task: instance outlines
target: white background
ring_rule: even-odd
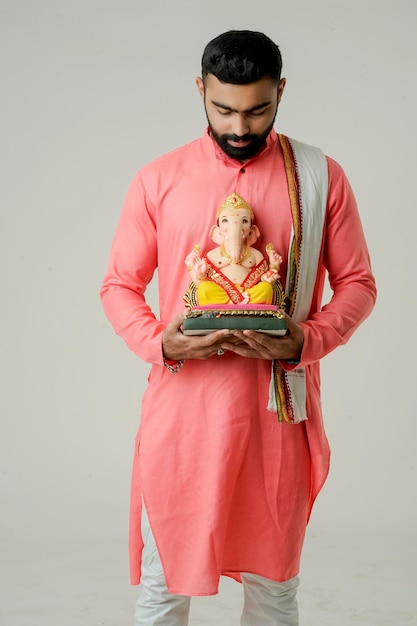
[[[378,284],[379,300],[373,313],[348,344],[322,361],[324,413],[333,453],[331,474],[313,513],[304,557],[305,586],[299,598],[309,626],[337,623],[386,624],[417,624],[416,604],[409,580],[415,575],[416,481],[415,350],[415,237],[417,4],[412,0],[198,1],[86,0],[0,0],[1,81],[1,261],[2,277],[1,338],[0,537],[1,554],[0,615],[5,626],[48,624],[128,625],[136,590],[129,587],[126,543],[131,458],[148,367],[129,352],[104,318],[98,296],[112,238],[127,187],[138,168],[149,160],[202,134],[207,121],[194,83],[204,46],[212,38],[231,27],[262,30],[281,46],[287,85],[275,129],[321,148],[342,164],[355,190]],[[149,289],[149,300],[156,308],[155,285]],[[205,624],[205,607],[194,623]],[[226,614],[215,623],[228,624]],[[219,603],[211,598],[210,611]]]

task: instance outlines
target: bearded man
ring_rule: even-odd
[[[147,164],[135,175],[123,207],[101,292],[104,309],[115,330],[139,358],[152,365],[141,414],[134,459],[131,500],[130,549],[132,584],[142,583],[135,615],[135,625],[187,625],[191,596],[217,594],[220,576],[227,575],[244,584],[243,626],[295,626],[299,623],[296,597],[302,545],[314,501],[328,476],[329,450],[321,413],[319,360],[346,341],[371,311],[377,294],[367,248],[353,192],[341,167],[319,150],[274,131],[275,118],[286,86],[279,47],[261,32],[228,31],[207,44],[202,59],[202,75],[196,80],[209,123],[202,137]],[[208,250],[213,211],[235,192],[253,208],[261,235],[261,247],[271,240],[283,258],[280,272],[286,293],[288,333],[279,338],[258,332],[220,330],[205,336],[183,335],[183,297],[189,282],[183,261],[197,240]],[[159,284],[159,320],[146,303],[145,290],[157,268]],[[333,292],[330,302],[321,306],[326,272]]]

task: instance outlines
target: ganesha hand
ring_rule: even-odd
[[[207,264],[205,260],[200,256],[200,247],[197,245],[195,245],[193,251],[187,255],[185,259],[185,263],[194,281],[200,280],[206,277],[207,273]]]
[[[200,249],[199,245],[195,245],[192,251],[187,255],[185,259],[185,263],[187,267],[190,271],[196,267],[194,266],[200,262],[201,262]]]
[[[269,243],[266,247],[266,251],[268,256],[269,262],[269,266],[271,270],[276,270],[277,274],[275,281],[279,276],[279,269],[281,264],[283,260],[281,256],[275,251],[273,244]]]
[[[279,274],[277,270],[275,269],[268,269],[261,277],[261,281],[266,282],[271,284],[277,280],[279,279]]]

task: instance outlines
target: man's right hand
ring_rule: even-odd
[[[213,332],[207,335],[193,336],[184,335],[181,329],[184,318],[189,311],[185,310],[174,318],[167,326],[162,336],[162,342],[163,354],[166,359],[176,361],[183,360],[196,359],[203,360],[217,354],[217,351],[225,340],[230,341],[242,341],[234,339],[230,331],[226,329]]]

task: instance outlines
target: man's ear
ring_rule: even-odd
[[[286,84],[286,78],[281,78],[278,85],[278,103],[280,103]]]
[[[196,84],[199,91],[201,97],[204,103],[204,83],[202,78],[201,77],[197,77],[196,80]]]

